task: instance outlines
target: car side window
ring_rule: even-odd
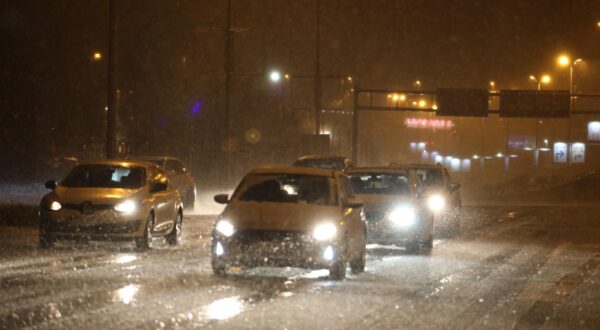
[[[185,172],[185,168],[181,162],[176,160],[168,160],[166,165],[166,169],[167,173],[184,174]]]

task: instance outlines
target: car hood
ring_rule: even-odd
[[[142,193],[142,188],[138,189],[103,188],[72,188],[59,186],[48,196],[55,199],[62,203],[79,204],[88,201],[92,202],[94,204],[113,204],[121,200],[133,197]]]
[[[364,202],[364,208],[365,212],[375,211],[382,212],[386,212],[391,210],[395,208],[399,205],[403,205],[410,204],[414,203],[414,199],[410,196],[386,195],[376,195],[370,194],[364,195],[360,194],[355,196]]]
[[[230,221],[237,230],[251,229],[258,230],[291,231],[311,231],[318,223],[330,222],[334,223],[340,221],[341,217],[341,209],[335,206],[331,206],[304,204],[281,203],[259,202],[229,202],[221,217]]]

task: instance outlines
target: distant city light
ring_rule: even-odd
[[[466,172],[470,172],[471,170],[471,160],[469,159],[463,159],[462,162],[461,167],[461,171]]]
[[[202,102],[199,100],[197,100],[192,106],[191,110],[191,114],[194,115],[198,115],[202,110]]]
[[[588,140],[591,141],[600,141],[600,121],[593,121],[588,123]]]
[[[441,119],[415,118],[406,118],[404,122],[406,127],[411,128],[421,129],[440,130],[449,130],[455,127],[453,120]]]
[[[93,59],[96,61],[98,61],[102,59],[102,54],[99,52],[94,52],[93,55]]]
[[[272,71],[269,76],[271,81],[274,82],[279,82],[281,79],[281,73],[278,71]]]
[[[427,104],[425,100],[420,100],[419,103],[419,107],[424,108],[426,105]]]

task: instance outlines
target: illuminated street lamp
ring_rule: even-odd
[[[102,59],[102,55],[99,51],[93,53],[92,58],[95,61],[100,61]]]
[[[551,82],[551,78],[549,75],[545,74],[543,75],[542,75],[540,79],[537,79],[534,75],[530,75],[528,79],[534,82],[537,83],[537,90],[541,90],[541,84],[548,84]]]
[[[566,55],[562,55],[558,57],[557,62],[559,66],[564,67],[569,67],[569,81],[570,101],[571,99],[570,105],[572,111],[573,105],[574,83],[573,77],[574,67],[579,63],[583,61],[581,58],[571,61],[570,57]]]
[[[415,87],[418,89],[422,88],[421,87],[421,83],[420,80],[416,80],[413,85]]]
[[[490,81],[489,83],[491,91],[494,91],[495,89],[495,83],[494,81]]]
[[[270,80],[275,83],[279,82],[281,79],[281,73],[279,71],[275,70],[273,72],[272,70],[269,76]]]

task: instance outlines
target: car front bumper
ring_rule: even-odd
[[[227,238],[217,234],[213,234],[212,247],[213,261],[228,266],[251,267],[267,266],[278,267],[293,267],[313,269],[327,268],[337,261],[339,253],[343,253],[338,242],[333,241],[319,242],[314,240],[310,235],[297,232],[246,231],[236,233],[231,237]],[[217,244],[220,244],[221,254],[217,253]]]
[[[89,214],[83,214],[76,210],[65,209],[58,211],[40,211],[40,234],[49,235],[61,239],[72,239],[83,238],[103,240],[106,239],[129,239],[142,236],[144,232],[146,219],[141,212],[135,212],[131,214],[122,214],[112,210],[101,210],[95,211]]]
[[[422,226],[418,223],[412,226],[405,228],[398,227],[388,223],[385,221],[373,222],[367,222],[367,243],[376,244],[393,244],[404,245],[413,242],[419,235],[422,230]]]

